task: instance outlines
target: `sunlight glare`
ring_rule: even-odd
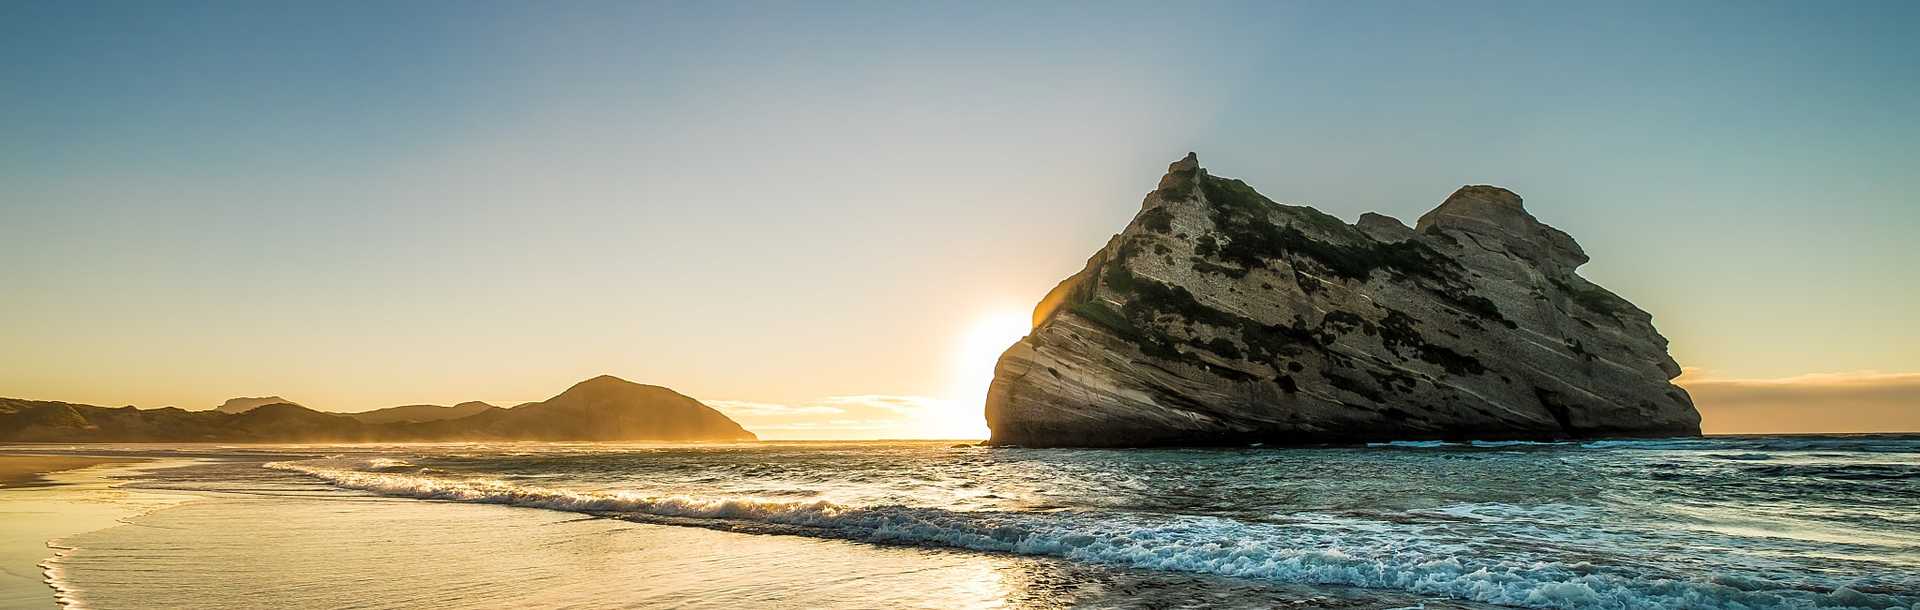
[[[996,364],[1001,354],[1030,331],[1031,318],[1027,312],[1016,310],[993,311],[978,317],[961,337],[955,353],[955,387],[948,393],[955,405],[937,422],[930,422],[955,438],[983,438],[988,434],[983,415],[983,409]]]

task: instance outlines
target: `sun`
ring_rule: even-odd
[[[959,378],[966,382],[979,381],[991,382],[995,364],[1004,351],[1014,343],[1027,335],[1031,328],[1029,316],[1022,312],[1014,311],[1001,311],[979,316],[964,335],[958,349],[957,359],[963,374]],[[984,398],[986,392],[985,383],[976,388],[978,394]]]
[[[960,438],[984,437],[987,433],[983,412],[987,392],[993,378],[995,365],[1004,351],[1029,333],[1031,326],[1030,314],[1017,310],[989,311],[978,315],[959,337],[953,353],[953,387],[947,394],[953,405],[938,424],[942,431]]]

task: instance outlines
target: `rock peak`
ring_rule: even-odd
[[[1196,183],[1197,177],[1205,171],[1200,168],[1196,153],[1189,152],[1186,156],[1168,166],[1168,171],[1161,179],[1157,188],[1162,191],[1172,193],[1185,192],[1187,188]],[[1148,205],[1152,204],[1149,199]]]
[[[1524,210],[1523,199],[1515,193],[1502,187],[1489,185],[1467,185],[1459,188],[1442,204],[1443,206],[1458,200],[1469,201],[1510,208]]]
[[[1185,157],[1169,165],[1168,169],[1168,173],[1174,173],[1194,170],[1199,168],[1199,164],[1196,153],[1190,151]]]
[[[1559,272],[1568,272],[1587,261],[1588,257],[1571,236],[1539,221],[1525,209],[1520,196],[1504,188],[1487,185],[1467,185],[1457,190],[1438,206],[1418,219],[1415,229],[1423,233],[1434,229],[1458,231],[1488,238],[1504,243],[1513,252]]]
[[[1396,218],[1372,212],[1366,212],[1359,217],[1355,226],[1372,238],[1385,242],[1400,242],[1412,239],[1417,235],[1414,231]]]

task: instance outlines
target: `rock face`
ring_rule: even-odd
[[[1526,439],[1698,435],[1700,418],[1686,392],[1668,381],[1680,373],[1646,312],[1573,272],[1589,258],[1569,235],[1535,220],[1513,192],[1494,186],[1464,186],[1409,228],[1391,217],[1368,213],[1352,226],[1309,207],[1276,204],[1239,180],[1211,176],[1191,154],[1172,165],[1129,225],[1038,304],[1032,333],[1003,353],[985,406],[993,444],[1030,446],[1113,446],[1346,443],[1385,440],[1454,439]]]
[[[356,414],[326,413],[283,401],[249,406],[241,412],[187,411],[175,408],[139,409],[131,406],[115,408],[57,402],[0,398],[0,441],[57,442],[354,442],[524,440],[567,441],[756,441],[755,435],[707,405],[663,387],[638,384],[604,375],[578,383],[555,398],[505,409],[475,401],[454,406],[412,405]]]

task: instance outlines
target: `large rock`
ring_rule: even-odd
[[[1680,373],[1646,312],[1573,272],[1588,257],[1569,235],[1537,221],[1513,192],[1494,186],[1464,186],[1410,228],[1390,217],[1368,213],[1354,226],[1311,208],[1273,203],[1239,180],[1210,176],[1192,154],[1173,164],[1131,223],[1088,261],[1086,267],[1054,288],[1035,309],[1033,332],[1002,354],[986,403],[992,443],[1029,446],[1111,446],[1338,443],[1428,439],[1546,439],[1699,434],[1699,416],[1686,393],[1668,381]]]

